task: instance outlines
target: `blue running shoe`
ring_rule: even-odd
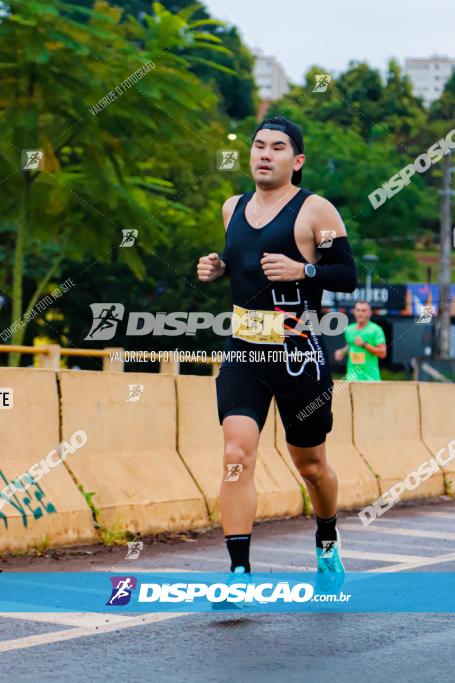
[[[340,556],[341,548],[341,537],[337,529],[337,541],[322,541],[323,548],[316,547],[317,565],[316,585],[315,588],[317,593],[338,593],[344,583],[345,575],[345,569]]]
[[[317,565],[317,573],[346,573],[340,556],[341,546],[341,539],[338,529],[337,531],[337,541],[322,541],[323,545],[323,548],[316,547]]]
[[[252,579],[251,574],[247,572],[243,566],[238,566],[231,573],[225,584],[229,586],[235,583],[245,583],[247,584],[252,583]],[[251,603],[248,604],[244,602],[231,602],[224,599],[222,602],[212,603],[212,610],[239,610],[249,606]]]

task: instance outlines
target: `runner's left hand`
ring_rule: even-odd
[[[265,276],[272,281],[290,281],[302,279],[304,278],[303,264],[293,260],[281,254],[272,254],[264,252],[261,263]]]

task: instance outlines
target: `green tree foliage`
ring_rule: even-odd
[[[11,323],[32,307],[58,273],[65,257],[86,264],[79,275],[113,261],[125,262],[138,280],[146,279],[145,257],[171,245],[173,233],[183,225],[195,226],[198,201],[180,201],[183,194],[196,197],[202,183],[209,194],[222,182],[215,171],[215,150],[220,147],[224,131],[217,107],[217,95],[188,70],[188,59],[180,53],[185,46],[225,49],[213,36],[206,36],[199,25],[192,25],[190,16],[173,15],[157,3],[153,5],[154,14],[141,23],[131,16],[121,23],[122,10],[99,1],[92,10],[56,0],[45,4],[27,0],[10,0],[8,16],[0,22],[0,46],[1,76],[0,115],[3,137],[0,147],[0,168],[2,203],[2,249],[12,257],[2,270],[3,284],[11,293]],[[143,65],[153,61],[154,68],[95,116],[89,109]],[[21,171],[21,151],[25,149],[44,150],[44,171]],[[119,249],[122,227],[139,229],[138,249]],[[202,229],[205,235],[219,231],[219,215],[207,215]],[[28,299],[24,301],[23,280],[33,283]],[[22,343],[24,328],[17,329],[11,343]]]

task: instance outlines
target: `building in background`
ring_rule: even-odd
[[[277,59],[273,56],[264,55],[263,51],[259,49],[253,49],[252,52],[255,57],[254,75],[255,81],[259,89],[259,93],[261,101],[258,113],[259,120],[264,117],[271,102],[279,99],[289,91],[288,77],[284,69]]]
[[[429,105],[441,95],[445,84],[450,77],[455,67],[455,58],[434,55],[428,58],[409,58],[405,59],[405,72],[411,80],[414,94],[423,99],[426,106]]]

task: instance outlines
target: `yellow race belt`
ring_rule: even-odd
[[[232,325],[232,336],[253,343],[276,344],[283,344],[285,338],[284,331],[285,312],[266,310],[252,310],[244,308],[240,306],[234,305],[233,308]]]

